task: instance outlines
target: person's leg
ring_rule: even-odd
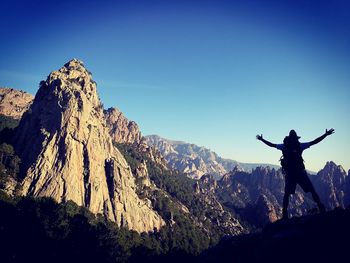
[[[312,187],[311,191],[310,191],[312,195],[313,199],[317,204],[320,211],[321,212],[325,212],[326,210],[325,211],[325,207],[322,203],[318,195],[313,187]]]
[[[287,192],[285,192],[283,200],[283,209],[282,211],[283,215],[282,213],[283,217],[281,218],[285,219],[288,219],[288,212],[289,198],[290,194]]]
[[[292,173],[287,173],[285,177],[285,193],[283,199],[283,208],[282,213],[283,219],[288,219],[288,211],[289,199],[290,195],[295,193],[296,186],[296,182],[295,181]]]
[[[302,175],[301,181],[300,184],[304,191],[306,192],[310,192],[312,195],[313,200],[316,202],[320,211],[321,212],[325,212],[325,207],[322,203],[319,196],[316,191],[309,178],[307,175],[306,170]]]

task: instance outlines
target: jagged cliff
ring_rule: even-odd
[[[73,59],[58,70],[51,73],[46,80],[40,83],[40,87],[30,108],[23,116],[12,140],[16,150],[22,160],[20,177],[22,178],[22,194],[36,196],[49,196],[59,202],[70,200],[86,207],[94,213],[101,213],[119,225],[141,232],[160,228],[165,222],[152,208],[148,199],[141,200],[135,192],[135,181],[129,166],[120,152],[113,146],[111,137],[108,132],[102,105],[98,96],[95,83],[81,61]]]

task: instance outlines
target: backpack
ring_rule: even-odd
[[[280,159],[280,161],[284,174],[296,172],[301,171],[305,169],[303,157],[302,159],[302,152],[300,144],[298,140],[296,139],[291,139],[290,137],[286,137],[283,142],[284,144],[282,152],[283,155]]]

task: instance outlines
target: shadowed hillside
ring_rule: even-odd
[[[324,214],[320,214],[295,218],[285,221],[281,220],[266,226],[261,233],[228,238],[221,241],[218,245],[202,254],[199,258],[201,262],[303,262],[335,262],[338,260],[345,262],[348,257],[348,240],[350,236],[350,209],[344,210],[335,210]]]

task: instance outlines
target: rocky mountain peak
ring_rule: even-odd
[[[346,175],[346,172],[341,165],[338,165],[332,161],[328,161],[325,166],[322,170],[329,173],[331,172],[335,173],[334,172]]]
[[[86,69],[82,61],[76,59],[72,59],[62,67],[58,70],[50,73],[46,80],[40,83],[40,88],[36,97],[44,97],[52,93],[51,96],[60,93],[58,92],[63,92],[65,96],[58,98],[63,102],[69,100],[72,96],[76,97],[78,103],[76,109],[81,111],[82,103],[81,95],[84,94],[85,98],[95,107],[102,107],[97,93],[96,84],[92,79],[91,73]]]
[[[348,176],[346,172],[342,166],[338,165],[331,161],[326,163],[324,168],[317,173],[317,175],[312,178],[315,185],[319,190],[321,196],[321,200],[325,203],[326,207],[339,207],[337,206],[345,207],[349,201],[347,196],[350,192],[350,188]]]
[[[118,224],[140,232],[151,231],[155,228],[159,229],[164,223],[161,217],[153,210],[148,199],[140,199],[135,192],[136,187],[134,178],[130,168],[123,156],[113,145],[107,127],[101,103],[96,90],[96,85],[91,76],[80,60],[73,59],[58,70],[50,73],[46,80],[41,82],[40,87],[30,108],[23,116],[19,125],[15,131],[13,141],[16,151],[24,161],[21,166],[22,194],[36,196],[49,196],[59,202],[71,200],[78,204],[86,207],[93,213],[101,213]]]

